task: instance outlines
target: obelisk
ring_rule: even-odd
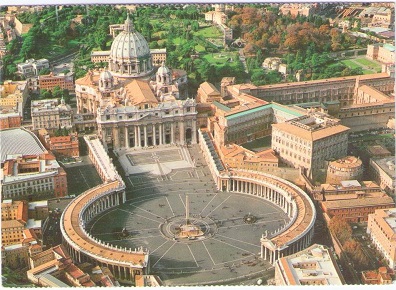
[[[189,197],[190,196],[186,195],[186,225],[190,224],[189,223]]]

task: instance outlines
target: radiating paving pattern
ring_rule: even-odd
[[[167,285],[177,285],[221,283],[245,277],[262,276],[265,271],[272,267],[269,263],[260,259],[260,238],[265,231],[272,232],[280,228],[289,221],[289,217],[279,208],[269,202],[254,196],[217,191],[207,168],[202,167],[172,171],[165,179],[155,175],[133,175],[128,177],[127,184],[132,188],[128,195],[128,201],[119,207],[105,213],[94,220],[89,227],[90,234],[114,245],[130,248],[147,247],[150,251],[151,273],[158,273]],[[172,238],[173,229],[185,221],[186,194],[189,195],[190,222],[200,226],[202,231],[206,233],[204,238],[195,240],[176,240]],[[251,224],[244,219],[249,214],[256,218],[255,222]],[[122,233],[124,227],[128,234],[125,237]]]

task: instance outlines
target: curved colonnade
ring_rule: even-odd
[[[104,183],[86,191],[74,199],[65,209],[62,214],[60,226],[63,238],[63,242],[74,261],[78,263],[89,262],[108,267],[117,280],[127,283],[130,283],[135,280],[135,275],[139,275],[146,274],[149,269],[149,255],[148,251],[141,248],[137,249],[123,248],[111,245],[91,236],[86,230],[86,225],[96,216],[108,210],[116,207],[126,201],[125,189],[125,185],[123,181],[112,164],[102,145],[97,137],[87,136],[85,139],[89,149],[89,155]]]
[[[290,221],[275,233],[264,233],[260,241],[261,247],[261,257],[273,264],[280,258],[297,252],[302,250],[309,246],[313,237],[314,231],[314,225],[316,218],[316,210],[314,204],[306,193],[297,186],[290,182],[279,177],[265,173],[255,171],[243,170],[219,170],[219,162],[217,153],[212,151],[214,146],[212,140],[208,139],[208,132],[200,129],[198,132],[200,148],[208,164],[214,179],[216,181],[218,190],[222,191],[235,192],[253,195],[267,200],[279,207],[289,216]],[[208,143],[212,143],[211,149]]]
[[[262,198],[269,201],[283,210],[290,219],[288,223],[278,230],[271,233],[265,232],[260,240],[261,246],[261,257],[273,264],[279,258],[301,251],[309,246],[313,237],[316,214],[315,206],[307,194],[301,189],[295,185],[279,177],[264,173],[245,170],[232,170],[220,174],[218,178],[221,183],[222,190],[229,192],[235,192],[252,195]]]

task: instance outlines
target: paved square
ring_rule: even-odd
[[[143,173],[149,173],[153,175],[165,176],[175,169],[190,168],[194,166],[188,151],[187,147],[179,146],[168,146],[164,147],[159,147],[147,149],[134,149],[120,150],[115,153],[119,156],[119,160],[127,175],[131,175]]]
[[[88,226],[87,231],[104,241],[121,247],[134,248],[142,247],[150,249],[150,273],[159,275],[167,286],[178,285],[227,284],[254,278],[273,278],[273,266],[260,258],[260,237],[267,231],[271,234],[290,220],[283,211],[269,202],[254,196],[236,193],[218,192],[197,145],[186,149],[181,155],[184,160],[195,160],[195,166],[172,170],[167,174],[160,175],[143,173],[126,176],[127,192],[127,203],[110,210],[94,219]],[[189,195],[190,224],[198,226],[205,235],[192,239],[176,239],[175,231],[185,224],[186,204],[186,195]],[[148,152],[137,157],[134,162],[141,162],[155,152]],[[254,223],[246,223],[245,216],[251,214],[257,219]],[[174,158],[180,150],[173,148],[168,151]],[[121,233],[124,227],[128,233],[125,237]],[[165,156],[167,152],[161,152],[159,156]]]

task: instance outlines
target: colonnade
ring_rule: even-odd
[[[315,208],[312,202],[304,191],[291,183],[278,177],[263,173],[250,171],[238,170],[232,170],[234,171],[221,173],[216,177],[221,191],[234,192],[253,195],[271,202],[283,210],[290,219],[287,224],[271,233],[265,233],[260,240],[261,252],[261,258],[269,261],[272,265],[280,258],[300,251],[308,247],[311,243],[314,234]]]
[[[151,124],[126,125],[124,126],[116,125],[112,127],[112,138],[110,139],[113,143],[114,148],[119,148],[123,147],[130,148],[136,148],[154,146],[158,146],[168,144],[178,144],[185,145],[187,141],[195,144],[197,143],[196,128],[196,122],[192,121],[192,128],[186,128],[185,121],[180,121],[178,122],[157,123]],[[102,134],[103,140],[110,141],[106,136],[106,127],[102,127]]]
[[[290,195],[285,191],[278,188],[276,189],[269,185],[255,183],[248,181],[231,179],[227,180],[225,185],[223,185],[226,189],[226,191],[231,192],[247,193],[253,195],[263,198],[273,203],[279,207],[291,218],[294,212],[293,201]]]
[[[84,210],[81,214],[81,218],[84,226],[93,218],[104,211],[124,203],[126,199],[125,191],[120,192],[118,191],[112,191],[107,194],[96,199],[84,208]]]
[[[89,155],[104,183],[86,191],[74,199],[65,209],[62,214],[60,225],[64,244],[73,260],[79,263],[88,262],[98,265],[108,267],[116,279],[126,283],[133,283],[135,279],[135,275],[146,274],[149,268],[149,254],[147,250],[139,249],[130,249],[118,247],[102,241],[86,231],[86,226],[93,218],[102,213],[126,202],[125,184],[116,170],[99,139],[95,136],[85,136],[84,138],[87,143],[89,150]]]
[[[128,283],[132,283],[135,279],[135,275],[147,274],[149,268],[148,251],[141,248],[134,250],[111,245],[89,234],[85,229],[87,224],[96,216],[104,212],[125,202],[126,198],[124,186],[116,181],[114,182],[100,185],[87,191],[71,202],[62,215],[61,229],[64,243],[73,261],[80,263],[87,262],[98,265],[108,267],[116,279]],[[116,257],[118,251],[118,256],[125,257],[121,259]],[[137,264],[136,260],[140,260]]]
[[[295,253],[303,250],[310,246],[314,233],[312,228],[309,232],[300,239],[297,240],[289,244],[285,247],[277,247],[267,238],[263,237],[261,240],[261,258],[268,260],[271,264],[275,264],[276,261],[281,258]]]

